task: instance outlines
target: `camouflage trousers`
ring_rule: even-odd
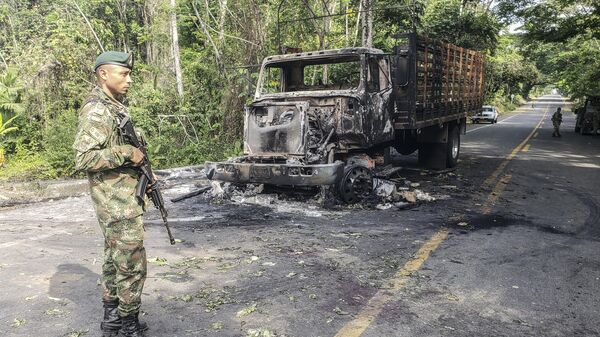
[[[555,122],[553,122],[554,131],[553,133],[553,137],[559,136],[558,137],[562,136],[560,134],[560,124]]]
[[[117,221],[106,224],[99,223],[105,238],[104,257],[104,262],[102,270],[103,301],[110,301],[119,300],[118,312],[122,317],[139,312],[141,304],[141,296],[147,272],[147,262],[145,249],[143,245],[144,233],[144,228],[141,216],[130,219]]]

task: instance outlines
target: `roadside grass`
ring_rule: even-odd
[[[26,153],[22,152],[19,152],[8,158],[4,164],[0,168],[0,181],[27,181],[39,179],[51,179],[57,177],[49,163],[44,158],[40,153],[31,152],[27,151]]]

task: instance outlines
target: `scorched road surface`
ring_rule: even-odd
[[[395,157],[395,164],[402,167],[395,180],[408,180],[437,199],[407,207],[338,206],[323,209],[318,202],[268,194],[238,195],[219,204],[198,196],[176,204],[168,202],[173,233],[182,242],[170,247],[155,209],[146,215],[149,273],[143,298],[144,319],[151,326],[146,336],[286,336],[290,337],[345,336],[599,336],[600,245],[600,136],[581,136],[573,132],[575,117],[560,96],[543,96],[520,113],[503,118],[496,125],[470,125],[462,139],[461,160],[455,172],[433,173],[416,169],[416,157]],[[5,336],[100,336],[101,303],[99,281],[103,242],[88,195],[3,208],[0,212],[0,335]],[[181,169],[164,176],[166,201],[206,183],[196,172]],[[561,138],[552,138],[551,114],[561,105],[565,111]]]

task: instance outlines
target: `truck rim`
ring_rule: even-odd
[[[348,203],[355,203],[367,197],[371,194],[373,186],[373,178],[370,170],[363,166],[357,165],[350,165],[345,168],[343,177],[339,185],[339,193],[342,200]]]
[[[458,157],[459,149],[459,143],[455,137],[452,144],[452,150],[451,148],[452,154],[452,158],[456,158]]]

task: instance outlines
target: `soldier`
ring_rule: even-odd
[[[560,125],[562,122],[562,116],[561,109],[559,106],[554,114],[553,114],[551,119],[553,124],[554,130],[553,134],[551,135],[554,137],[561,137],[560,130],[559,132]]]
[[[147,324],[139,322],[138,318],[141,302],[141,296],[147,270],[146,252],[143,244],[144,234],[142,216],[146,206],[136,200],[135,190],[139,175],[137,168],[143,161],[144,155],[139,149],[124,143],[117,129],[119,122],[118,113],[128,115],[122,100],[132,82],[133,54],[111,51],[100,54],[97,58],[94,67],[97,84],[81,108],[77,134],[73,147],[76,152],[75,164],[78,170],[86,171],[90,185],[90,190],[100,227],[105,239],[102,275],[104,318],[101,324],[101,329],[104,337],[122,336],[127,337],[139,337],[147,328]]]

